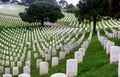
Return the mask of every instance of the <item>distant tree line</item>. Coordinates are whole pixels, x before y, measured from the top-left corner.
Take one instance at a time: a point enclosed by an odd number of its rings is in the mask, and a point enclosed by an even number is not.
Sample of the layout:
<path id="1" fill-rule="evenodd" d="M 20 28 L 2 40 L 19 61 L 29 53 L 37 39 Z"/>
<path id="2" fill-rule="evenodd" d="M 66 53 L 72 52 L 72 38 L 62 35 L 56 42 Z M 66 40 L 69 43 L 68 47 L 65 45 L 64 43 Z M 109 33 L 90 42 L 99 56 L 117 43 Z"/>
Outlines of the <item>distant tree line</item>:
<path id="1" fill-rule="evenodd" d="M 47 21 L 51 22 L 55 22 L 59 19 L 65 16 L 63 15 L 60 8 L 55 1 L 56 0 L 44 0 L 46 1 L 42 0 L 40 0 L 36 2 L 29 6 L 30 7 L 26 9 L 25 12 L 23 12 L 19 13 L 19 15 L 23 21 L 30 23 L 32 23 L 37 22 L 42 24 L 39 25 L 44 26 L 44 22 L 46 21 L 47 23 Z"/>
<path id="2" fill-rule="evenodd" d="M 40 2 L 38 1 L 43 2 L 50 2 L 54 4 L 57 4 L 56 0 L 21 0 L 21 2 L 19 2 L 17 1 L 19 0 L 12 0 L 11 2 L 18 2 L 18 5 L 19 4 L 25 5 L 28 4 L 29 5 L 35 2 Z M 11 1 L 9 0 L 0 0 L 1 1 L 4 3 L 9 2 Z"/>
<path id="3" fill-rule="evenodd" d="M 96 33 L 96 22 L 104 18 L 110 18 L 110 17 L 114 19 L 119 19 L 120 17 L 120 0 L 80 0 L 77 6 L 78 6 L 79 9 L 75 12 L 76 17 L 80 23 L 83 22 L 88 22 L 88 23 L 92 21 L 94 22 L 93 27 L 93 32 Z"/>

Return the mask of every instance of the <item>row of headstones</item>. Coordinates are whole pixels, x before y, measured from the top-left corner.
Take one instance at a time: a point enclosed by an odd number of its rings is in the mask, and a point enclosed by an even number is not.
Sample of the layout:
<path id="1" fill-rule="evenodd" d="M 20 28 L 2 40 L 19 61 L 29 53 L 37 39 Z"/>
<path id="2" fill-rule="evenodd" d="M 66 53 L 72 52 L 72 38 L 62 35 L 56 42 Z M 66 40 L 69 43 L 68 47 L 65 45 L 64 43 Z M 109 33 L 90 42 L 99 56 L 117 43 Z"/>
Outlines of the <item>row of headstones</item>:
<path id="1" fill-rule="evenodd" d="M 0 15 L 1 18 L 5 18 L 12 19 L 21 20 L 21 19 L 17 17 L 7 16 L 2 16 Z"/>
<path id="2" fill-rule="evenodd" d="M 99 26 L 99 28 L 110 28 L 115 27 L 119 27 L 119 25 L 112 19 L 108 20 L 103 20 L 98 22 L 97 26 Z M 107 24 L 109 25 L 106 25 Z"/>
<path id="3" fill-rule="evenodd" d="M 89 37 L 82 45 L 83 48 L 80 48 L 79 51 L 75 52 L 74 57 L 76 59 L 71 59 L 67 60 L 66 69 L 66 74 L 61 73 L 57 73 L 50 76 L 52 77 L 72 77 L 77 76 L 78 70 L 78 63 L 82 63 L 83 61 L 83 57 L 85 56 L 85 52 L 87 49 L 89 44 L 92 37 L 92 32 Z"/>
<path id="4" fill-rule="evenodd" d="M 115 27 L 119 27 L 120 26 L 119 22 L 120 24 L 120 20 L 115 20 L 117 19 L 113 20 L 112 17 L 108 23 L 113 26 Z"/>
<path id="5" fill-rule="evenodd" d="M 60 44 L 60 48 L 61 46 L 63 44 Z M 39 50 L 41 50 L 40 47 Z M 39 45 L 38 44 L 38 46 L 39 46 Z M 44 55 L 45 55 L 45 54 L 44 53 Z"/>
<path id="6" fill-rule="evenodd" d="M 76 52 L 75 53 L 75 59 L 71 59 L 67 60 L 67 62 L 66 67 L 67 65 L 66 70 L 67 76 L 71 77 L 76 76 L 77 76 L 78 63 L 81 63 L 83 61 L 83 57 L 85 54 L 85 49 L 83 48 L 78 49 L 81 50 Z M 40 68 L 40 75 L 42 75 L 47 74 L 49 69 L 48 70 L 49 65 L 48 67 L 48 62 L 40 62 L 41 60 L 40 59 L 38 60 L 40 63 L 40 64 L 38 68 Z M 52 67 L 57 66 L 59 64 L 59 60 L 58 57 L 53 57 L 52 60 Z M 61 54 L 61 59 L 64 59 L 65 57 L 64 53 L 65 54 L 64 52 L 62 56 Z"/>
<path id="7" fill-rule="evenodd" d="M 11 62 L 13 61 L 13 62 L 17 62 L 19 59 L 20 61 L 24 61 L 24 59 L 26 54 L 26 47 L 25 46 L 23 52 L 19 51 L 19 53 L 14 52 L 13 55 L 10 53 L 10 55 L 8 55 L 8 53 L 6 52 L 4 54 L 0 54 L 0 58 L 3 58 L 0 60 L 0 64 L 3 61 L 3 63 L 5 62 L 4 60 L 6 59 L 6 63 L 9 63 L 10 60 Z M 19 55 L 21 54 L 22 56 Z M 2 59 L 4 59 L 2 60 Z M 3 52 L 2 53 L 3 53 Z M 7 55 L 6 54 L 7 54 Z M 4 65 L 4 64 L 3 64 Z"/>
<path id="8" fill-rule="evenodd" d="M 13 56 L 6 56 L 1 54 L 1 57 L 2 59 L 0 59 L 0 63 L 3 65 L 6 63 L 6 66 L 9 66 L 8 64 L 10 64 L 10 61 L 12 64 L 13 62 L 18 62 L 20 58 L 20 61 L 24 61 L 25 55 L 26 54 L 26 50 L 24 50 L 24 52 L 22 53 L 22 56 L 16 55 L 16 57 L 13 57 Z M 3 59 L 3 60 L 2 59 Z M 5 61 L 6 60 L 6 61 Z"/>
<path id="9" fill-rule="evenodd" d="M 13 67 L 12 70 L 12 72 L 11 76 L 12 75 L 14 76 L 19 75 L 19 67 Z M 30 74 L 30 66 L 24 66 L 23 69 L 23 73 L 28 74 Z M 10 74 L 11 73 L 10 69 L 11 70 L 10 68 L 5 68 L 5 74 Z M 2 66 L 0 66 L 0 73 L 3 73 L 4 71 L 4 67 Z"/>
<path id="10" fill-rule="evenodd" d="M 50 69 L 48 68 L 49 66 L 48 66 L 49 65 L 47 61 L 50 61 L 50 57 L 52 56 L 50 54 L 47 54 L 45 55 L 45 60 L 46 62 L 42 62 L 42 59 L 37 59 L 37 61 L 36 61 L 36 68 L 39 68 L 40 69 L 40 75 L 47 74 L 48 73 L 48 69 Z M 51 62 L 53 63 L 51 64 L 53 68 L 54 66 L 57 66 L 59 64 L 59 60 L 63 60 L 65 58 L 65 56 L 70 53 L 70 49 L 73 49 L 73 47 L 72 48 L 65 47 L 65 52 L 62 51 L 62 52 L 59 52 L 59 58 L 58 57 L 52 57 L 52 61 Z M 82 55 L 83 55 L 83 53 L 86 53 L 84 52 L 84 49 L 80 49 L 81 51 L 83 51 L 83 52 L 77 52 L 77 53 L 75 53 L 75 55 L 76 57 L 75 58 L 77 59 L 78 62 L 81 62 L 83 59 L 82 58 L 83 56 Z M 56 56 L 56 51 L 53 52 L 53 54 L 52 54 L 53 56 Z M 83 36 L 81 38 L 82 41 L 85 35 L 84 33 Z M 81 58 L 81 59 L 80 59 Z M 76 69 L 76 68 L 75 69 Z"/>
<path id="11" fill-rule="evenodd" d="M 15 29 L 14 30 L 12 29 L 12 32 L 10 32 L 11 30 L 9 31 L 9 29 L 7 29 L 7 31 L 5 29 L 1 32 L 0 36 L 6 40 L 16 45 L 17 44 L 16 41 L 18 42 L 23 40 L 20 37 L 23 36 L 23 33 L 25 33 L 22 31 L 19 33 L 17 31 L 15 31 Z M 14 38 L 17 38 L 17 39 L 14 39 Z M 11 33 L 14 32 L 14 33 Z M 17 29 L 16 29 L 17 30 Z M 19 30 L 18 30 L 19 31 Z"/>
<path id="12" fill-rule="evenodd" d="M 119 27 L 119 23 L 118 22 L 120 21 L 116 20 L 113 20 L 112 18 L 109 20 L 103 22 L 107 23 L 105 24 L 109 26 L 109 28 L 118 27 Z"/>
<path id="13" fill-rule="evenodd" d="M 69 37 L 68 36 L 68 38 L 69 38 Z"/>
<path id="14" fill-rule="evenodd" d="M 14 62 L 11 63 L 12 70 L 13 72 L 12 71 L 13 75 L 18 75 L 19 71 L 19 67 L 20 69 L 22 66 L 22 62 L 20 60 L 18 63 L 17 61 L 17 65 L 16 67 Z M 31 70 L 30 69 L 30 61 L 26 61 L 25 64 L 24 69 L 23 67 L 24 72 L 25 73 L 30 74 L 30 72 L 26 72 Z M 11 72 L 10 73 L 10 68 L 7 67 L 7 68 L 4 68 L 4 66 L 0 66 L 0 73 L 10 74 Z M 5 73 L 4 70 L 5 69 Z M 28 69 L 29 69 L 30 70 L 28 70 Z"/>
<path id="15" fill-rule="evenodd" d="M 66 72 L 69 77 L 77 76 L 77 68 L 78 68 L 78 63 L 76 59 L 69 59 L 69 60 L 67 60 L 67 64 L 66 63 L 67 67 L 66 67 Z M 44 74 L 47 74 L 49 70 L 48 68 L 49 66 L 48 62 L 40 62 L 40 75 L 44 75 Z M 57 60 L 54 60 L 54 63 L 53 64 L 56 65 L 58 63 L 58 57 Z M 55 59 L 55 58 L 54 58 Z M 62 76 L 61 76 L 62 77 Z"/>
<path id="16" fill-rule="evenodd" d="M 98 38 L 101 43 L 104 47 L 105 50 L 106 48 L 106 53 L 109 54 L 110 54 L 110 64 L 118 63 L 118 77 L 120 77 L 120 47 L 119 46 L 115 46 L 115 43 L 111 41 L 110 41 L 105 37 L 101 36 L 99 30 L 98 32 Z"/>
<path id="17" fill-rule="evenodd" d="M 57 21 L 69 22 L 73 21 L 77 21 L 77 20 L 74 14 L 70 13 L 64 13 L 65 17 Z"/>
<path id="18" fill-rule="evenodd" d="M 116 38 L 120 39 L 120 31 L 115 30 L 111 28 L 112 32 L 113 33 L 108 32 L 104 27 L 104 31 L 107 37 L 108 36 L 110 38 Z"/>
<path id="19" fill-rule="evenodd" d="M 85 36 L 85 34 L 83 34 L 80 39 L 79 39 L 77 43 L 79 44 L 76 44 L 75 42 L 75 44 L 71 46 L 72 45 L 68 46 L 63 46 L 62 51 L 63 51 L 65 52 L 60 52 L 59 55 L 60 60 L 65 58 L 65 55 L 70 53 L 71 50 L 81 43 L 81 42 Z M 45 55 L 45 61 L 49 61 L 51 56 L 52 54 L 52 56 L 56 56 L 56 52 L 57 54 L 56 50 L 52 50 L 52 52 L 47 52 L 49 53 Z M 35 58 L 37 55 L 34 57 Z M 40 61 L 36 61 L 38 62 Z M 38 64 L 39 63 L 37 63 L 37 64 Z"/>
<path id="20" fill-rule="evenodd" d="M 118 29 L 118 31 L 112 28 L 111 29 L 114 35 L 114 38 L 116 38 L 120 39 L 120 31 Z"/>
<path id="21" fill-rule="evenodd" d="M 118 23 L 112 19 L 108 20 L 103 20 L 99 22 L 98 21 L 98 25 L 101 29 L 101 25 L 103 25 L 102 29 L 103 27 L 104 29 L 104 31 L 107 37 L 108 36 L 110 38 L 116 38 L 120 39 L 120 32 L 116 30 L 113 29 L 113 27 L 119 27 Z M 106 28 L 110 28 L 112 32 L 113 33 L 108 32 L 106 29 Z"/>
<path id="22" fill-rule="evenodd" d="M 28 74 L 22 73 L 24 74 L 19 74 L 18 77 L 32 77 Z M 12 77 L 12 75 L 10 74 L 4 74 L 3 77 Z"/>
<path id="23" fill-rule="evenodd" d="M 118 77 L 120 77 L 120 54 L 119 56 L 118 67 Z"/>
<path id="24" fill-rule="evenodd" d="M 0 16 L 1 18 L 1 24 L 5 26 L 6 27 L 15 27 L 19 26 L 17 27 L 21 26 L 22 27 L 35 25 L 39 25 L 39 23 L 34 23 L 30 24 L 26 22 L 24 22 L 19 18 L 6 16 Z M 7 23 L 4 21 L 9 21 Z M 13 25 L 13 23 L 14 23 L 14 24 Z"/>
<path id="25" fill-rule="evenodd" d="M 108 28 L 118 27 L 118 25 L 115 20 L 113 22 L 113 19 L 109 19 L 111 20 L 104 20 L 104 25 L 108 26 Z"/>
<path id="26" fill-rule="evenodd" d="M 119 58 L 118 57 L 120 56 L 118 56 L 120 53 L 120 47 L 119 46 L 115 46 L 115 43 L 107 39 L 109 38 L 101 36 L 99 30 L 98 32 L 97 35 L 98 33 L 98 38 L 100 42 L 104 48 L 105 50 L 106 48 L 106 53 L 109 54 L 110 54 L 110 62 L 111 64 L 116 63 L 118 63 Z"/>
<path id="27" fill-rule="evenodd" d="M 19 50 L 20 49 L 18 49 L 17 53 L 15 49 L 15 52 L 13 51 L 10 52 L 10 51 L 3 49 L 0 48 L 0 53 L 1 51 L 0 55 L 0 58 L 12 61 L 14 61 L 19 60 L 17 59 L 21 57 L 21 54 L 24 54 L 26 49 L 26 47 L 23 48 Z M 23 52 L 22 53 L 22 51 L 23 51 Z"/>

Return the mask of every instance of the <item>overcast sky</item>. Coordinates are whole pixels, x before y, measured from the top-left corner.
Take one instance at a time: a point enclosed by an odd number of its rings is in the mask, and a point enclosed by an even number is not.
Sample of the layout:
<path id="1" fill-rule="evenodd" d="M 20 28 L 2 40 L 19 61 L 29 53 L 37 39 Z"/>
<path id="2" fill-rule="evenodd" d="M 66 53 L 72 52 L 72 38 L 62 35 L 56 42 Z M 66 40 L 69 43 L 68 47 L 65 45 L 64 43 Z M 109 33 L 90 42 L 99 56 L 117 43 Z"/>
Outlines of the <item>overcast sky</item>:
<path id="1" fill-rule="evenodd" d="M 75 5 L 78 4 L 79 0 L 65 0 L 70 4 L 71 3 Z M 56 1 L 61 1 L 59 0 L 58 0 Z"/>

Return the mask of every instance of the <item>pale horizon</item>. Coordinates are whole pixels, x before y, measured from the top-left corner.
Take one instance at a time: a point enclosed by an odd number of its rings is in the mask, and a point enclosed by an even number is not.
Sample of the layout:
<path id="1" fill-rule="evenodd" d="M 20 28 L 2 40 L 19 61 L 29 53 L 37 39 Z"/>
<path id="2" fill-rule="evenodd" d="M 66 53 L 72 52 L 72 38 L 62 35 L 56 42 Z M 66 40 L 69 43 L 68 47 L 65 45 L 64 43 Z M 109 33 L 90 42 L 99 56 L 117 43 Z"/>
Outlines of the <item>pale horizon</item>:
<path id="1" fill-rule="evenodd" d="M 79 0 L 66 0 L 69 4 L 73 3 L 71 4 L 75 5 L 79 3 Z M 59 1 L 61 0 L 57 0 L 55 1 Z"/>
<path id="2" fill-rule="evenodd" d="M 69 4 L 73 3 L 71 4 L 75 5 L 79 3 L 79 0 L 66 0 Z M 56 0 L 58 2 L 61 0 Z M 17 0 L 20 1 L 22 0 Z"/>

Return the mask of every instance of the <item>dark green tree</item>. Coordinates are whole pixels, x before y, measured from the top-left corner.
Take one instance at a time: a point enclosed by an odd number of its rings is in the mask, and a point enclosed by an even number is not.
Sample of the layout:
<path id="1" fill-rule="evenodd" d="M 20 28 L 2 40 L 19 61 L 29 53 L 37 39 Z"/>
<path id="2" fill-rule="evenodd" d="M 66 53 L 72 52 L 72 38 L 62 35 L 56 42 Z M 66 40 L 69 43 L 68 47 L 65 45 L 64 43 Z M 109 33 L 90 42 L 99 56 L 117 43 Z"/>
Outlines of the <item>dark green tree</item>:
<path id="1" fill-rule="evenodd" d="M 72 4 L 68 4 L 66 7 L 66 9 L 71 9 L 76 7 Z"/>
<path id="2" fill-rule="evenodd" d="M 42 23 L 41 24 L 42 27 L 44 25 L 44 21 L 55 22 L 59 19 L 65 16 L 62 14 L 60 9 L 58 5 L 54 5 L 48 2 L 37 2 L 35 3 L 29 6 L 31 7 L 27 8 L 25 12 L 23 12 L 19 13 L 19 15 L 23 21 L 31 23 L 38 22 Z"/>
<path id="3" fill-rule="evenodd" d="M 72 4 L 68 4 L 66 7 L 66 9 L 65 9 L 67 13 L 76 13 L 74 12 L 78 9 Z"/>
<path id="4" fill-rule="evenodd" d="M 55 4 L 57 4 L 56 0 L 36 0 L 37 2 L 41 1 L 39 2 L 49 2 Z"/>
<path id="5" fill-rule="evenodd" d="M 5 3 L 11 1 L 9 0 L 0 0 Z"/>
<path id="6" fill-rule="evenodd" d="M 109 0 L 110 4 L 110 13 L 112 18 L 115 19 L 119 19 L 120 17 L 120 0 Z"/>
<path id="7" fill-rule="evenodd" d="M 94 23 L 93 28 L 93 32 L 96 33 L 96 22 L 100 19 L 104 17 L 108 17 L 110 15 L 109 8 L 110 4 L 109 6 L 109 0 L 80 0 L 78 5 L 77 5 L 79 9 L 78 12 L 77 10 L 75 14 L 79 22 L 86 21 L 86 20 L 90 22 L 91 21 L 95 22 Z"/>

